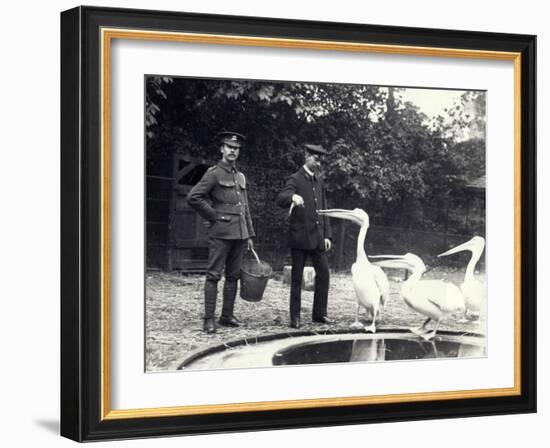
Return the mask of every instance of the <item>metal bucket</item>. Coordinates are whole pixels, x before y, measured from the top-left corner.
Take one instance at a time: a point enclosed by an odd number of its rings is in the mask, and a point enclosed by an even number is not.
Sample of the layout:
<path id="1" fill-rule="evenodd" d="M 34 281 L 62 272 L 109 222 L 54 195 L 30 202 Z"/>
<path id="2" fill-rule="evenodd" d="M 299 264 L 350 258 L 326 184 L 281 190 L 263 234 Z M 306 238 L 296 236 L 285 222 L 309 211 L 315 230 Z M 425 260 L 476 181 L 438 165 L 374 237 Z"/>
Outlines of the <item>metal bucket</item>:
<path id="1" fill-rule="evenodd" d="M 269 279 L 272 274 L 272 268 L 268 263 L 260 261 L 259 257 L 253 249 L 251 250 L 257 260 L 243 260 L 240 273 L 240 295 L 242 299 L 251 302 L 257 302 L 261 300 Z"/>

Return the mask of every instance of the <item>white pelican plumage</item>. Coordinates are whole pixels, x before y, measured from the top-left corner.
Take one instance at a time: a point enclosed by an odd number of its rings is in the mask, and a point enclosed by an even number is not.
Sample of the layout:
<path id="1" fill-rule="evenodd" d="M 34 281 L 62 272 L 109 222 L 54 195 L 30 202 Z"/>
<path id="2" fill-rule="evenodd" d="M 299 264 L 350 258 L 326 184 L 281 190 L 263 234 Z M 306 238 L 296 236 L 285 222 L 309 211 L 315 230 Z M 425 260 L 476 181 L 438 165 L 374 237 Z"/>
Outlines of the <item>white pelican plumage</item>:
<path id="1" fill-rule="evenodd" d="M 357 309 L 355 322 L 350 326 L 353 328 L 365 328 L 366 331 L 376 333 L 376 319 L 380 312 L 380 307 L 384 305 L 385 301 L 389 295 L 389 283 L 385 274 L 381 268 L 370 263 L 367 257 L 364 247 L 365 240 L 369 225 L 369 215 L 363 210 L 357 208 L 353 210 L 337 209 L 320 210 L 318 214 L 336 218 L 343 219 L 351 221 L 360 226 L 360 230 L 357 240 L 357 257 L 355 263 L 351 266 L 352 280 L 357 300 Z M 372 321 L 370 326 L 366 328 L 360 323 L 358 317 L 361 307 L 363 307 L 372 314 Z"/>
<path id="2" fill-rule="evenodd" d="M 432 339 L 435 335 L 442 321 L 449 315 L 458 311 L 463 311 L 465 307 L 462 293 L 456 285 L 440 280 L 421 280 L 422 276 L 426 270 L 426 266 L 417 255 L 409 253 L 401 256 L 397 255 L 384 255 L 374 256 L 370 258 L 384 258 L 386 259 L 372 263 L 378 266 L 390 268 L 405 268 L 412 274 L 403 284 L 401 290 L 401 295 L 407 305 L 420 314 L 427 316 L 427 320 L 419 327 L 409 329 L 414 333 L 427 340 Z M 435 327 L 430 333 L 425 327 L 431 320 L 435 321 Z"/>
<path id="3" fill-rule="evenodd" d="M 467 265 L 463 282 L 460 286 L 462 292 L 464 296 L 466 309 L 465 308 L 463 319 L 465 321 L 468 310 L 474 311 L 479 313 L 483 313 L 486 300 L 486 289 L 484 284 L 475 278 L 474 273 L 474 269 L 482 254 L 485 247 L 485 238 L 475 235 L 472 239 L 443 253 L 439 254 L 438 257 L 451 255 L 463 251 L 471 251 L 471 256 L 468 265 Z"/>

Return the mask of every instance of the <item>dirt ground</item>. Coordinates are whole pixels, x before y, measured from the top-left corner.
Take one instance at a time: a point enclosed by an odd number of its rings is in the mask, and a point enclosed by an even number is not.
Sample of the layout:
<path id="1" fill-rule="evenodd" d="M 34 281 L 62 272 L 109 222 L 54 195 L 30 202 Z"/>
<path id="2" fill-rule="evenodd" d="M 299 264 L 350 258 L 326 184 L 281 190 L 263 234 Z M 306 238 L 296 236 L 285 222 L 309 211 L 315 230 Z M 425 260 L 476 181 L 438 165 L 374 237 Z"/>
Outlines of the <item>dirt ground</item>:
<path id="1" fill-rule="evenodd" d="M 290 286 L 283 283 L 280 274 L 269 280 L 263 298 L 260 302 L 248 302 L 238 297 L 235 306 L 235 314 L 243 324 L 238 328 L 218 327 L 217 333 L 211 335 L 205 334 L 202 330 L 204 275 L 184 275 L 177 273 L 148 272 L 146 278 L 146 371 L 172 370 L 191 351 L 232 340 L 290 331 L 288 307 Z M 350 273 L 331 273 L 328 307 L 328 316 L 336 322 L 331 325 L 320 325 L 311 322 L 311 314 L 313 291 L 302 291 L 302 330 L 310 331 L 347 329 L 354 320 L 356 304 Z M 391 293 L 382 313 L 382 318 L 377 323 L 377 329 L 392 328 L 407 328 L 421 324 L 425 317 L 412 310 L 404 303 L 399 294 L 402 279 L 397 271 L 396 276 L 390 276 Z M 440 329 L 468 332 L 479 332 L 479 318 L 470 314 L 467 322 L 459 322 L 459 316 L 454 316 L 441 324 Z M 463 270 L 437 268 L 426 273 L 424 278 L 442 279 L 459 284 L 463 278 Z M 221 285 L 220 281 L 217 308 L 218 315 L 221 309 Z M 368 321 L 363 317 L 363 323 Z"/>

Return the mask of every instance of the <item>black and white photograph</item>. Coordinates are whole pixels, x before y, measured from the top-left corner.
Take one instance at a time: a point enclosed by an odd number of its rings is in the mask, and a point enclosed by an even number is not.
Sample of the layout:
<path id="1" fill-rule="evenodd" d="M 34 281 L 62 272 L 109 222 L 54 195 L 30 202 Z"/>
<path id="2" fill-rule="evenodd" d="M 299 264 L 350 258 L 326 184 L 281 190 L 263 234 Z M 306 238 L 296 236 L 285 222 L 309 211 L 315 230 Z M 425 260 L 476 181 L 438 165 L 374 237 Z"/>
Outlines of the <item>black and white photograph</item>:
<path id="1" fill-rule="evenodd" d="M 3 447 L 69 448 L 88 441 L 96 448 L 138 447 L 179 448 L 337 447 L 345 443 L 382 447 L 422 448 L 431 443 L 450 448 L 517 448 L 548 437 L 550 417 L 548 372 L 550 270 L 550 175 L 549 132 L 550 90 L 544 81 L 550 74 L 550 24 L 543 2 L 482 2 L 469 0 L 448 6 L 439 1 L 335 2 L 224 0 L 93 0 L 5 3 L 3 27 L 2 187 L 3 195 L 2 245 L 4 273 L 2 319 Z"/>
<path id="2" fill-rule="evenodd" d="M 450 360 L 487 357 L 487 323 L 486 252 L 490 246 L 486 228 L 486 155 L 487 91 L 477 90 L 294 81 L 200 78 L 153 74 L 145 76 L 145 273 L 145 370 L 149 372 L 271 367 L 358 362 Z"/>

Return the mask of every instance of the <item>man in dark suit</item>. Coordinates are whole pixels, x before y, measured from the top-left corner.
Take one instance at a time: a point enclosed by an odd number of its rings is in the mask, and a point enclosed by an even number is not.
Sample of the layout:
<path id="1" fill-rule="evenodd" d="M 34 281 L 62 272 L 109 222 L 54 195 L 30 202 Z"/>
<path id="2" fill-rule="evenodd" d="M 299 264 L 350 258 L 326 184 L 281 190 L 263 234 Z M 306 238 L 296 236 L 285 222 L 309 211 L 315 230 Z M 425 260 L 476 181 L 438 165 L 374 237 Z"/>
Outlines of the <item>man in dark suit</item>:
<path id="1" fill-rule="evenodd" d="M 276 203 L 281 207 L 290 209 L 289 246 L 291 250 L 292 265 L 290 303 L 290 327 L 300 329 L 301 289 L 304 267 L 307 256 L 311 258 L 316 273 L 312 318 L 313 322 L 326 324 L 333 323 L 327 316 L 327 310 L 329 279 L 329 268 L 326 253 L 331 247 L 331 230 L 328 217 L 319 215 L 318 210 L 327 208 L 324 185 L 318 174 L 322 157 L 328 152 L 319 145 L 307 144 L 303 146 L 305 151 L 305 163 L 299 170 L 288 178 L 285 186 L 276 199 Z"/>
<path id="2" fill-rule="evenodd" d="M 246 139 L 243 135 L 236 132 L 222 132 L 218 134 L 222 158 L 218 164 L 208 169 L 201 179 L 190 191 L 187 198 L 188 204 L 211 224 L 208 232 L 209 240 L 209 258 L 205 284 L 205 300 L 204 331 L 208 333 L 216 333 L 216 327 L 214 318 L 217 298 L 217 286 L 225 267 L 225 276 L 222 311 L 218 324 L 229 327 L 239 327 L 239 322 L 233 314 L 238 282 L 244 249 L 253 247 L 252 239 L 255 235 L 248 204 L 247 191 L 247 184 L 244 174 L 237 170 L 236 163 L 240 150 Z"/>

